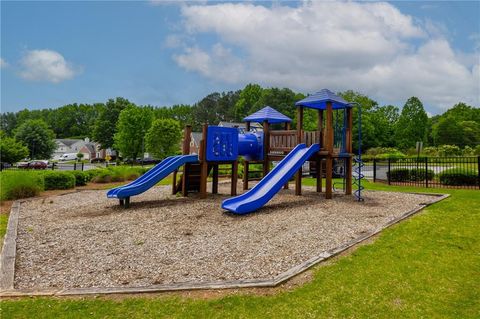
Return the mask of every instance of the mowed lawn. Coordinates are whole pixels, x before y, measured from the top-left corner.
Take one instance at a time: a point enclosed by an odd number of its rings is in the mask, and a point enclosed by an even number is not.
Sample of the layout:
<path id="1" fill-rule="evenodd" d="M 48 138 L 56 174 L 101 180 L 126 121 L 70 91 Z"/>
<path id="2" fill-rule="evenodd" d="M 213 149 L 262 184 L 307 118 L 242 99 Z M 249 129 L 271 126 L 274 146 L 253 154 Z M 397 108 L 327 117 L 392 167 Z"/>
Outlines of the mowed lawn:
<path id="1" fill-rule="evenodd" d="M 395 187 L 366 183 L 367 189 L 399 191 L 417 191 L 451 193 L 451 197 L 424 210 L 419 214 L 384 231 L 370 244 L 361 246 L 350 254 L 314 268 L 314 280 L 298 288 L 272 295 L 264 296 L 243 293 L 212 299 L 195 299 L 167 296 L 145 296 L 118 298 L 101 297 L 65 298 L 29 298 L 1 301 L 1 318 L 194 318 L 393 318 L 480 318 L 480 190 L 447 190 Z M 305 184 L 310 184 L 312 180 L 305 179 Z"/>

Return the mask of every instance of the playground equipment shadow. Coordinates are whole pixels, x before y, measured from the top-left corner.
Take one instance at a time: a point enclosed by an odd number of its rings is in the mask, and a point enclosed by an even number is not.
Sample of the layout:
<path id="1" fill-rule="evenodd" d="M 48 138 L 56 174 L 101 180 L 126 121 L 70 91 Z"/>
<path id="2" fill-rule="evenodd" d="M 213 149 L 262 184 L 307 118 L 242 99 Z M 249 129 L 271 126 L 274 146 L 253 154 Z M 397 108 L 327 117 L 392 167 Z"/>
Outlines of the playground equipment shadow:
<path id="1" fill-rule="evenodd" d="M 52 197 L 51 201 L 28 200 L 21 204 L 17 244 L 17 258 L 15 278 L 15 289 L 53 289 L 95 287 L 147 287 L 152 285 L 187 282 L 207 282 L 229 280 L 272 278 L 323 252 L 337 247 L 375 229 L 430 200 L 430 196 L 382 192 L 366 192 L 367 202 L 359 203 L 349 196 L 337 195 L 333 201 L 322 200 L 323 195 L 313 192 L 311 188 L 306 188 L 303 197 L 294 196 L 293 190 L 283 190 L 263 209 L 256 213 L 243 216 L 234 216 L 221 210 L 219 205 L 222 195 L 212 196 L 206 200 L 199 201 L 194 198 L 178 198 L 169 194 L 170 187 L 157 187 L 133 200 L 130 210 L 120 209 L 118 205 L 104 198 L 102 191 L 87 191 Z M 222 184 L 219 191 L 227 194 L 230 185 Z"/>

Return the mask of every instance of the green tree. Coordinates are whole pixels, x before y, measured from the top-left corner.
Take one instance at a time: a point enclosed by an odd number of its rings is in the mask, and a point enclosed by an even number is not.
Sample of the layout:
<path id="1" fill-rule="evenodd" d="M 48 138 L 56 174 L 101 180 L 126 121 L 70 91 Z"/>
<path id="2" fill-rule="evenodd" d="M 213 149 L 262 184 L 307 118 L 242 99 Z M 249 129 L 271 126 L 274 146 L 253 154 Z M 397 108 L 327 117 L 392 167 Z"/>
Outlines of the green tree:
<path id="1" fill-rule="evenodd" d="M 77 152 L 77 158 L 79 162 L 81 162 L 84 156 L 84 154 L 79 152 L 78 154 Z"/>
<path id="2" fill-rule="evenodd" d="M 379 146 L 380 144 L 376 135 L 371 113 L 378 107 L 378 103 L 366 95 L 350 90 L 344 92 L 340 92 L 339 95 L 347 101 L 356 103 L 353 109 L 353 126 L 352 130 L 353 140 L 353 146 L 354 150 L 358 150 L 358 115 L 359 107 L 361 107 L 362 113 L 361 125 L 362 137 L 362 150 L 366 150 L 370 148 Z"/>
<path id="3" fill-rule="evenodd" d="M 157 158 L 162 159 L 168 156 L 176 154 L 179 150 L 182 130 L 179 122 L 172 119 L 156 119 L 152 124 L 145 137 L 146 150 Z"/>
<path id="4" fill-rule="evenodd" d="M 396 145 L 394 137 L 395 130 L 395 126 L 398 120 L 399 116 L 399 111 L 397 107 L 390 105 L 379 107 L 377 106 L 366 113 L 373 127 L 373 140 L 376 146 L 385 147 L 392 147 Z"/>
<path id="5" fill-rule="evenodd" d="M 29 155 L 29 151 L 27 147 L 13 138 L 7 136 L 5 132 L 0 131 L 0 162 L 3 162 L 12 164 L 17 162 L 22 159 L 27 157 Z"/>
<path id="6" fill-rule="evenodd" d="M 17 113 L 9 112 L 5 113 L 0 114 L 0 129 L 4 132 L 6 136 L 12 136 L 14 130 L 17 126 Z"/>
<path id="7" fill-rule="evenodd" d="M 239 93 L 239 98 L 236 102 L 233 108 L 233 112 L 235 121 L 239 122 L 248 115 L 248 112 L 253 109 L 256 102 L 259 101 L 262 95 L 263 89 L 260 85 L 256 84 L 249 84 Z"/>
<path id="8" fill-rule="evenodd" d="M 115 100 L 111 99 L 108 100 L 104 108 L 100 111 L 98 117 L 95 122 L 93 132 L 93 140 L 99 143 L 103 149 L 112 148 L 114 144 L 114 136 L 117 131 L 119 116 L 122 111 L 126 108 L 134 105 L 126 99 L 119 97 L 118 96 Z"/>
<path id="9" fill-rule="evenodd" d="M 56 148 L 56 144 L 54 140 L 55 136 L 54 132 L 53 132 L 43 120 L 37 119 L 38 120 L 32 119 L 33 120 L 28 120 L 18 127 L 15 134 L 16 140 L 20 141 L 28 147 L 30 159 L 49 159 L 55 150 Z"/>
<path id="10" fill-rule="evenodd" d="M 186 125 L 194 125 L 196 122 L 194 115 L 194 109 L 191 105 L 181 104 L 179 105 L 174 105 L 171 107 L 164 107 L 154 108 L 153 110 L 155 118 L 160 119 L 174 119 L 178 121 L 183 128 Z"/>
<path id="11" fill-rule="evenodd" d="M 424 109 L 422 102 L 417 97 L 410 97 L 407 101 L 403 108 L 400 116 L 397 122 L 395 130 L 395 137 L 398 147 L 404 150 L 415 146 L 416 141 L 425 141 L 426 139 L 428 117 Z"/>
<path id="12" fill-rule="evenodd" d="M 151 108 L 139 107 L 131 105 L 127 107 L 120 113 L 114 137 L 114 148 L 121 152 L 121 153 L 124 158 L 129 158 L 136 159 L 141 153 L 144 148 L 144 141 L 145 135 L 149 128 L 150 128 L 153 117 Z"/>

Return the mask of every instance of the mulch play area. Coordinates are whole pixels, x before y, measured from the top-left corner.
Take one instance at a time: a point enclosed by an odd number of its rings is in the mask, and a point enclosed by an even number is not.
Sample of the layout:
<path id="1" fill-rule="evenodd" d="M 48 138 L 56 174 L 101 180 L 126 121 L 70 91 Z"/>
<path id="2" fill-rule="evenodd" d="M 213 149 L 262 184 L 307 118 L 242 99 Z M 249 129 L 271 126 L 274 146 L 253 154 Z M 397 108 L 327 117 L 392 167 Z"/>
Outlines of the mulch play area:
<path id="1" fill-rule="evenodd" d="M 121 208 L 116 200 L 107 199 L 104 191 L 88 190 L 46 198 L 27 200 L 21 203 L 19 212 L 15 267 L 14 288 L 22 290 L 40 290 L 97 287 L 144 287 L 167 284 L 231 281 L 245 279 L 270 279 L 329 250 L 339 247 L 363 235 L 377 231 L 408 212 L 422 207 L 427 203 L 439 200 L 436 196 L 402 193 L 371 191 L 364 191 L 365 203 L 356 202 L 354 197 L 336 193 L 333 200 L 318 200 L 324 195 L 314 192 L 313 188 L 304 187 L 303 196 L 295 196 L 293 190 L 283 190 L 262 209 L 255 213 L 241 216 L 223 212 L 219 203 L 228 195 L 211 195 L 205 200 L 199 200 L 194 194 L 187 198 L 170 195 L 171 187 L 156 187 L 134 198 L 129 209 Z M 229 192 L 229 185 L 221 184 L 218 192 L 225 194 Z"/>

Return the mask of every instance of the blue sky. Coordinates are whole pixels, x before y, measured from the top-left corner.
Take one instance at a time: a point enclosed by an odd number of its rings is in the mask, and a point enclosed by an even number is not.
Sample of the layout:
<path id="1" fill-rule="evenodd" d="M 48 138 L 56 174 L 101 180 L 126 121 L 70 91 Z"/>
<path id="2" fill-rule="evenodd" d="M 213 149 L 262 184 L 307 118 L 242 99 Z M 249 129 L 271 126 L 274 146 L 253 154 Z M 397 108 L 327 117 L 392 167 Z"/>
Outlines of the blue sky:
<path id="1" fill-rule="evenodd" d="M 195 102 L 210 92 L 239 89 L 251 81 L 266 86 L 288 87 L 308 94 L 325 87 L 336 91 L 351 89 L 367 94 L 383 104 L 390 103 L 401 106 L 409 96 L 419 96 L 431 114 L 441 113 L 458 101 L 463 101 L 479 107 L 480 100 L 480 2 L 354 2 L 282 2 L 186 3 L 156 2 L 1 2 L 1 111 L 55 107 L 70 103 L 85 103 L 102 102 L 109 98 L 122 96 L 136 103 L 160 106 Z"/>

